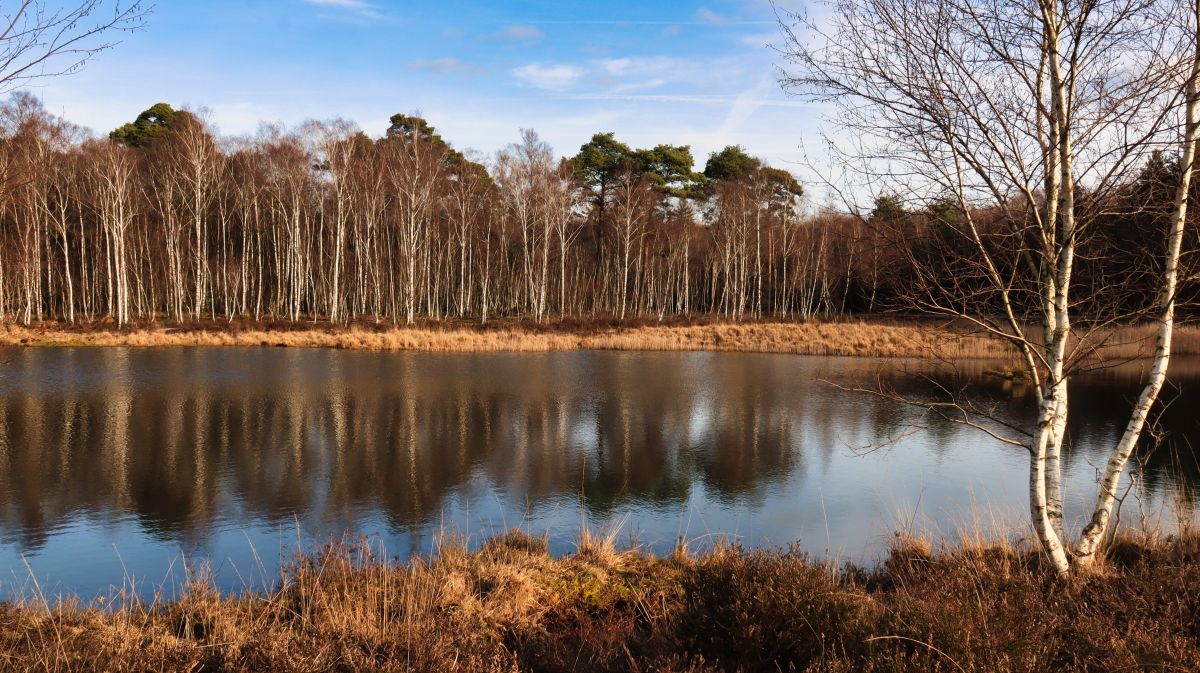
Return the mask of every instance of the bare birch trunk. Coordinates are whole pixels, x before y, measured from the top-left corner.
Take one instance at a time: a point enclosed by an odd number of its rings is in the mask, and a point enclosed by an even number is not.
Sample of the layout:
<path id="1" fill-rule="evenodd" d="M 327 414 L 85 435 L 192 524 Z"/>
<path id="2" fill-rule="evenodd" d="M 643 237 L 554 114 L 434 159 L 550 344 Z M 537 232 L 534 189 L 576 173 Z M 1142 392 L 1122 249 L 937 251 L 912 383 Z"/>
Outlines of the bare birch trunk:
<path id="1" fill-rule="evenodd" d="M 1093 565 L 1098 548 L 1107 534 L 1121 476 L 1140 438 L 1150 412 L 1164 384 L 1170 360 L 1174 327 L 1179 264 L 1189 205 L 1189 192 L 1196 159 L 1197 141 L 1200 136 L 1200 1 L 1194 4 L 1195 54 L 1186 85 L 1186 119 L 1180 177 L 1176 192 L 1159 301 L 1158 331 L 1152 367 L 1123 434 L 1107 462 L 1092 515 L 1075 546 L 1076 563 L 1084 567 Z"/>

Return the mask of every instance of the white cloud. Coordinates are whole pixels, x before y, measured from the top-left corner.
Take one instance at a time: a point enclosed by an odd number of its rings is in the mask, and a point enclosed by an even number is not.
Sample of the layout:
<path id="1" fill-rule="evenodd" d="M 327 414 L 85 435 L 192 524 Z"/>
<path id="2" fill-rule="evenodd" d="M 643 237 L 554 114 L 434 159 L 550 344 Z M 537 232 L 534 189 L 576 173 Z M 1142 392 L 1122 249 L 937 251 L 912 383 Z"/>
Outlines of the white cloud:
<path id="1" fill-rule="evenodd" d="M 552 91 L 598 94 L 622 94 L 672 87 L 666 94 L 699 96 L 707 101 L 712 94 L 721 93 L 721 100 L 731 100 L 736 93 L 728 88 L 753 76 L 757 79 L 757 68 L 748 69 L 736 59 L 687 60 L 663 56 L 634 56 L 552 64 L 529 64 L 510 71 L 520 84 Z"/>
<path id="2" fill-rule="evenodd" d="M 731 21 L 726 17 L 718 13 L 705 8 L 701 8 L 697 10 L 696 15 L 699 21 L 714 25 L 728 25 Z"/>
<path id="3" fill-rule="evenodd" d="M 406 66 L 412 70 L 417 70 L 430 71 L 443 74 L 461 71 L 466 69 L 466 65 L 458 59 L 454 58 L 441 58 L 431 60 L 419 59 L 411 61 Z"/>
<path id="4" fill-rule="evenodd" d="M 645 76 L 657 75 L 677 79 L 679 74 L 686 71 L 687 65 L 677 59 L 665 57 L 642 57 L 634 58 L 624 57 L 626 58 L 606 59 L 598 62 L 599 69 L 605 74 L 614 77 Z"/>
<path id="5" fill-rule="evenodd" d="M 658 88 L 678 79 L 683 70 L 676 60 L 668 58 L 620 58 L 601 60 L 593 64 L 593 69 L 596 73 L 598 84 L 613 93 L 653 89 Z"/>
<path id="6" fill-rule="evenodd" d="M 621 58 L 619 59 L 608 59 L 600 62 L 602 69 L 607 73 L 614 76 L 620 76 L 628 72 L 634 61 L 629 58 Z"/>
<path id="7" fill-rule="evenodd" d="M 497 40 L 520 41 L 535 41 L 541 39 L 543 35 L 542 31 L 533 26 L 525 25 L 511 25 L 499 32 L 491 35 L 491 38 Z"/>
<path id="8" fill-rule="evenodd" d="M 552 91 L 561 91 L 571 88 L 584 74 L 584 69 L 569 65 L 548 65 L 530 64 L 512 69 L 512 75 L 522 84 Z"/>

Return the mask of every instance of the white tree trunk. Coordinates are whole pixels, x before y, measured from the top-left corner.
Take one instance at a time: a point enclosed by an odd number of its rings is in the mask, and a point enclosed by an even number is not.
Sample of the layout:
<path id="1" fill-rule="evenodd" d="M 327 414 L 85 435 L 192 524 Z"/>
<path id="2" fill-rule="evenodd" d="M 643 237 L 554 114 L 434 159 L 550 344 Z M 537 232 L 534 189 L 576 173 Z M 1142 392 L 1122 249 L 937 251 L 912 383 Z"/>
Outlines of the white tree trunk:
<path id="1" fill-rule="evenodd" d="M 1200 133 L 1200 22 L 1198 22 L 1195 57 L 1186 87 L 1186 122 L 1181 163 L 1182 171 L 1176 193 L 1159 303 L 1158 330 L 1153 362 L 1149 376 L 1143 388 L 1122 436 L 1107 462 L 1090 522 L 1083 531 L 1075 547 L 1076 562 L 1082 566 L 1091 565 L 1108 529 L 1121 476 L 1140 438 L 1148 417 L 1165 381 L 1171 354 L 1179 263 L 1188 210 L 1190 185 L 1195 163 L 1198 137 Z M 1200 21 L 1200 2 L 1196 2 L 1196 18 Z"/>

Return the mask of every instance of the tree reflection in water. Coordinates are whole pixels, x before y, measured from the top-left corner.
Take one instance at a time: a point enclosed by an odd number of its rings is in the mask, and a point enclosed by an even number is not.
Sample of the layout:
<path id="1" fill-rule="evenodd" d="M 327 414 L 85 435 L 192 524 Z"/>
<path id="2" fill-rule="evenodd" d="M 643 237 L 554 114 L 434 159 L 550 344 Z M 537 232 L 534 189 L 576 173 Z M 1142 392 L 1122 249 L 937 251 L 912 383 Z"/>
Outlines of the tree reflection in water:
<path id="1" fill-rule="evenodd" d="M 940 422 L 906 433 L 916 411 L 877 397 L 840 390 L 822 380 L 869 386 L 878 377 L 906 394 L 928 393 L 928 384 L 910 375 L 919 363 L 728 353 L 379 354 L 320 350 L 246 349 L 30 349 L 15 352 L 0 378 L 0 549 L 37 554 L 74 521 L 134 521 L 114 536 L 141 535 L 152 544 L 201 548 L 211 535 L 249 525 L 364 530 L 379 523 L 386 535 L 426 538 L 448 518 L 476 525 L 487 516 L 560 528 L 584 514 L 596 521 L 631 512 L 662 547 L 672 545 L 685 513 L 706 519 L 705 532 L 730 521 L 748 543 L 811 536 L 815 518 L 846 527 L 834 536 L 856 549 L 887 526 L 888 496 L 937 503 L 934 517 L 965 506 L 963 481 L 975 474 L 999 501 L 1024 502 L 1022 456 L 966 429 Z M 1135 387 L 1137 372 L 1107 371 L 1075 383 L 1072 394 L 1088 414 L 1071 417 L 1067 481 L 1085 485 L 1116 436 Z M 1197 445 L 1200 367 L 1181 361 L 1174 374 L 1178 397 L 1161 418 L 1173 447 L 1150 453 L 1140 481 L 1147 497 L 1165 503 L 1200 481 L 1192 446 Z M 1001 413 L 1026 422 L 1034 407 L 1018 385 L 985 377 L 982 363 L 937 376 L 971 384 L 975 395 L 1000 402 Z M 857 457 L 855 447 L 879 446 L 895 436 L 903 439 L 879 452 Z"/>

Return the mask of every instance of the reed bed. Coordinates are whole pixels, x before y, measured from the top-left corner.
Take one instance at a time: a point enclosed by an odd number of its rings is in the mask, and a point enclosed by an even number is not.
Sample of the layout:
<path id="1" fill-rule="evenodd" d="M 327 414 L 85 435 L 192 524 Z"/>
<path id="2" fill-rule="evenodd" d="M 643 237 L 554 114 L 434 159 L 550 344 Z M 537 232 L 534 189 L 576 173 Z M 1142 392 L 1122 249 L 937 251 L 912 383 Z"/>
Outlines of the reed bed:
<path id="1" fill-rule="evenodd" d="M 575 553 L 557 559 L 548 554 L 545 539 L 514 530 L 470 551 L 462 543 L 445 542 L 435 554 L 399 564 L 365 541 L 334 545 L 289 564 L 278 586 L 266 592 L 225 595 L 216 591 L 203 572 L 196 572 L 179 599 L 144 601 L 118 592 L 104 601 L 48 603 L 38 595 L 0 606 L 0 671 L 628 671 L 699 672 L 720 671 L 1067 671 L 1200 670 L 1200 537 L 1188 534 L 1169 538 L 1142 536 L 1116 542 L 1101 573 L 1068 581 L 1058 580 L 1037 554 L 1012 544 L 947 546 L 936 549 L 929 539 L 898 535 L 886 560 L 871 570 L 816 560 L 794 550 L 749 550 L 721 545 L 697 556 L 681 551 L 664 558 L 615 548 L 610 537 L 584 536 Z"/>

